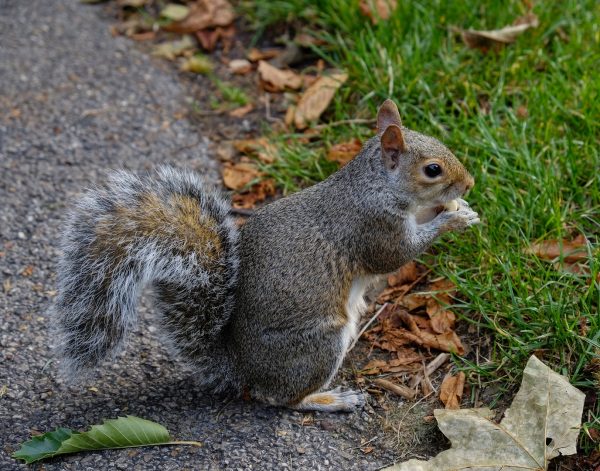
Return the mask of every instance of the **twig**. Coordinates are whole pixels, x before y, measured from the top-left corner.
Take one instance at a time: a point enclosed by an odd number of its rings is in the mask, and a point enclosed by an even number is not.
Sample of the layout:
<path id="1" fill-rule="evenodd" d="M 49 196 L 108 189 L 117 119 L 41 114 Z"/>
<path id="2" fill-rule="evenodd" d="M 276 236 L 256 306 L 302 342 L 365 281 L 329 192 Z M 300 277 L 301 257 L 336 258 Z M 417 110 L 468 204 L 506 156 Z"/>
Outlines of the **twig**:
<path id="1" fill-rule="evenodd" d="M 379 438 L 379 436 L 376 436 L 372 438 L 358 446 L 353 447 L 349 447 L 344 449 L 345 451 L 350 450 L 359 449 L 370 443 Z"/>
<path id="2" fill-rule="evenodd" d="M 314 126 L 313 129 L 323 129 L 325 128 L 348 124 L 365 124 L 372 123 L 376 122 L 376 119 L 357 118 L 353 119 L 349 119 L 337 121 L 329 123 L 326 123 Z"/>
<path id="3" fill-rule="evenodd" d="M 270 106 L 270 94 L 266 93 L 264 95 L 264 99 L 263 99 L 265 106 L 265 117 L 267 121 L 274 122 L 281 122 L 281 119 L 274 117 L 271 115 Z"/>
<path id="4" fill-rule="evenodd" d="M 350 352 L 354 347 L 358 341 L 359 339 L 373 322 L 379 317 L 384 310 L 386 308 L 390 305 L 386 301 L 381 307 L 363 327 L 354 339 L 352 343 L 347 350 L 346 353 Z"/>
<path id="5" fill-rule="evenodd" d="M 423 369 L 423 373 L 419 373 L 413 377 L 409 384 L 411 388 L 415 387 L 420 383 L 424 376 L 429 377 L 450 358 L 450 354 L 446 353 L 441 353 L 433 360 Z"/>
<path id="6" fill-rule="evenodd" d="M 378 378 L 371 381 L 375 384 L 386 390 L 402 397 L 406 399 L 410 400 L 415 399 L 416 393 L 413 389 L 393 383 L 392 382 L 381 378 Z"/>

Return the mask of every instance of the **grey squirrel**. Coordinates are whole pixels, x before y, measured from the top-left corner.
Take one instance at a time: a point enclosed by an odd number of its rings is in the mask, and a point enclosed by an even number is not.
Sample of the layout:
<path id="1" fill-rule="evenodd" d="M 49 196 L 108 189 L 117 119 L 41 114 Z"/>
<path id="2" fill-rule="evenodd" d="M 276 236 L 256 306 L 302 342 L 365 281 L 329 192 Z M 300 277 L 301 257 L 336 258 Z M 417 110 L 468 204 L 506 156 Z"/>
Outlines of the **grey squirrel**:
<path id="1" fill-rule="evenodd" d="M 365 306 L 364 291 L 377 276 L 391 272 L 425 251 L 439 235 L 452 230 L 461 230 L 479 222 L 478 216 L 461 197 L 475 184 L 473 178 L 451 152 L 436 139 L 402 127 L 398 109 L 391 100 L 386 100 L 377 113 L 377 135 L 368 140 L 355 158 L 325 181 L 258 209 L 240 229 L 236 228 L 229 204 L 217 190 L 208 187 L 195 173 L 160 167 L 155 176 L 138 177 L 126 172 L 115 172 L 104 187 L 91 190 L 74 206 L 64 233 L 63 253 L 58 272 L 59 293 L 55 311 L 59 328 L 59 347 L 64 367 L 74 375 L 94 366 L 119 348 L 136 323 L 136 304 L 142 288 L 150 283 L 166 334 L 181 355 L 199 370 L 198 381 L 213 391 L 240 395 L 246 392 L 254 399 L 299 410 L 350 411 L 364 402 L 361 392 L 326 390 L 341 364 Z M 456 199 L 459 209 L 439 212 L 441 206 Z"/>

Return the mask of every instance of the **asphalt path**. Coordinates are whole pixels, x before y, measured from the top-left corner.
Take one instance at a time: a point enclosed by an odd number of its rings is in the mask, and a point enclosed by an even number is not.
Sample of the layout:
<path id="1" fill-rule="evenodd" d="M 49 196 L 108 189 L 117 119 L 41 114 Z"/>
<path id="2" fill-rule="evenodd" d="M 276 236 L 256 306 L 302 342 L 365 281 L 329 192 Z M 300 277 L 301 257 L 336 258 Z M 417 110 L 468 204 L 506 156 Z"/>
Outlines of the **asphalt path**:
<path id="1" fill-rule="evenodd" d="M 202 441 L 203 447 L 156 447 L 80 454 L 53 459 L 34 468 L 49 470 L 83 470 L 128 469 L 138 470 L 225 469 L 377 469 L 391 460 L 364 454 L 357 447 L 368 438 L 375 419 L 371 413 L 307 415 L 243 401 L 230 401 L 204 394 L 195 383 L 194 373 L 166 350 L 152 322 L 153 312 L 149 303 L 142 303 L 142 322 L 124 354 L 102 366 L 94 377 L 74 386 L 60 379 L 51 348 L 52 341 L 50 309 L 55 293 L 55 265 L 59 255 L 58 240 L 65 208 L 87 186 L 101 181 L 109 168 L 126 168 L 141 172 L 162 163 L 195 169 L 216 182 L 219 170 L 210 150 L 210 139 L 182 116 L 188 91 L 171 68 L 141 52 L 127 39 L 110 36 L 110 20 L 100 7 L 83 5 L 74 0 L 0 0 L 0 470 L 27 469 L 9 456 L 24 439 L 59 426 L 82 430 L 105 419 L 131 414 L 164 424 L 176 439 Z"/>

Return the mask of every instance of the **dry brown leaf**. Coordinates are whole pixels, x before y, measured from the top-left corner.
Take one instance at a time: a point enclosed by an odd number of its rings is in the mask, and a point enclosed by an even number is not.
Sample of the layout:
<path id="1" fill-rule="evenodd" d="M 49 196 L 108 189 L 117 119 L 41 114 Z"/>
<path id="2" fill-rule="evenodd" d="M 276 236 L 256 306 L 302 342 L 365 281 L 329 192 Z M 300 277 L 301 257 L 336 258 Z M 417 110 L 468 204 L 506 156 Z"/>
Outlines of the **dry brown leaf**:
<path id="1" fill-rule="evenodd" d="M 491 49 L 497 49 L 503 45 L 511 43 L 515 41 L 517 37 L 523 33 L 528 29 L 537 27 L 539 23 L 537 16 L 533 13 L 529 13 L 519 18 L 512 25 L 496 30 L 485 31 L 471 30 L 458 30 L 461 34 L 463 40 L 468 47 L 472 48 L 476 48 L 486 52 Z"/>
<path id="2" fill-rule="evenodd" d="M 239 190 L 244 188 L 253 180 L 257 179 L 261 174 L 257 166 L 254 162 L 247 160 L 243 160 L 240 162 L 235 164 L 228 162 L 224 164 L 222 172 L 222 177 L 226 187 L 233 190 Z"/>
<path id="3" fill-rule="evenodd" d="M 275 183 L 272 179 L 263 180 L 251 186 L 250 191 L 240 194 L 233 195 L 232 202 L 234 207 L 237 208 L 250 209 L 254 208 L 257 203 L 264 201 L 267 197 L 275 195 L 276 188 Z"/>
<path id="4" fill-rule="evenodd" d="M 146 41 L 152 40 L 156 38 L 156 32 L 154 31 L 146 31 L 144 32 L 134 33 L 129 35 L 128 37 L 133 40 L 141 42 Z"/>
<path id="5" fill-rule="evenodd" d="M 530 253 L 542 259 L 551 260 L 559 258 L 562 254 L 564 261 L 568 263 L 575 263 L 583 260 L 587 260 L 588 256 L 586 248 L 587 244 L 587 240 L 584 235 L 580 234 L 574 239 L 570 241 L 566 239 L 560 241 L 556 240 L 551 240 L 532 244 L 529 250 Z"/>
<path id="6" fill-rule="evenodd" d="M 256 48 L 251 48 L 248 52 L 246 56 L 249 61 L 253 62 L 257 62 L 263 60 L 268 60 L 276 57 L 282 53 L 283 49 L 273 48 L 269 48 L 260 50 Z"/>
<path id="7" fill-rule="evenodd" d="M 362 148 L 362 142 L 357 138 L 352 139 L 352 140 L 334 145 L 329 150 L 327 154 L 327 159 L 330 161 L 337 162 L 341 166 L 343 166 L 353 159 L 356 155 Z"/>
<path id="8" fill-rule="evenodd" d="M 402 353 L 398 352 L 400 358 L 393 358 L 388 361 L 378 359 L 372 360 L 362 368 L 361 373 L 365 375 L 372 375 L 384 373 L 410 372 L 418 370 L 421 366 L 422 356 L 413 350 L 409 349 L 403 348 Z"/>
<path id="9" fill-rule="evenodd" d="M 460 409 L 460 404 L 464 390 L 465 380 L 465 376 L 464 372 L 459 372 L 457 376 L 447 375 L 443 381 L 440 390 L 440 399 L 445 406 L 446 409 Z"/>
<path id="10" fill-rule="evenodd" d="M 308 48 L 312 46 L 321 46 L 327 44 L 325 40 L 317 38 L 313 35 L 306 32 L 297 34 L 294 38 L 294 42 L 299 45 L 303 47 L 307 47 Z"/>
<path id="11" fill-rule="evenodd" d="M 295 104 L 291 104 L 286 111 L 285 117 L 284 118 L 284 122 L 287 127 L 291 127 L 294 121 L 295 112 L 296 110 L 296 106 Z"/>
<path id="12" fill-rule="evenodd" d="M 430 319 L 431 328 L 435 333 L 442 334 L 454 329 L 456 318 L 455 314 L 452 312 L 443 308 L 435 299 L 432 298 L 427 301 L 426 311 Z"/>
<path id="13" fill-rule="evenodd" d="M 309 122 L 317 120 L 329 105 L 336 92 L 347 79 L 348 75 L 342 72 L 336 72 L 329 75 L 323 76 L 318 79 L 307 89 L 301 97 L 296 107 L 294 117 L 294 124 L 299 129 L 305 129 Z"/>
<path id="14" fill-rule="evenodd" d="M 429 299 L 429 296 L 424 295 L 419 293 L 412 293 L 405 296 L 400 300 L 400 304 L 405 307 L 410 311 L 413 311 L 422 307 L 426 306 Z"/>
<path id="15" fill-rule="evenodd" d="M 244 75 L 248 73 L 252 70 L 252 64 L 248 60 L 244 59 L 234 59 L 230 61 L 228 65 L 231 72 L 237 75 Z"/>
<path id="16" fill-rule="evenodd" d="M 359 8 L 363 15 L 368 16 L 373 24 L 377 24 L 381 20 L 387 20 L 397 7 L 397 0 L 361 0 L 359 4 Z"/>
<path id="17" fill-rule="evenodd" d="M 417 265 L 414 261 L 411 261 L 402 266 L 399 270 L 392 274 L 387 277 L 387 281 L 389 286 L 393 286 L 400 285 L 408 283 L 413 283 L 419 276 L 419 271 Z"/>
<path id="18" fill-rule="evenodd" d="M 193 33 L 203 29 L 229 25 L 234 21 L 235 17 L 234 10 L 228 0 L 197 0 L 189 4 L 189 12 L 185 18 L 179 21 L 176 21 L 162 27 L 164 30 L 179 33 Z"/>
<path id="19" fill-rule="evenodd" d="M 238 118 L 243 117 L 254 109 L 254 105 L 252 103 L 248 103 L 248 104 L 238 108 L 234 109 L 228 113 L 229 115 L 230 116 Z"/>
<path id="20" fill-rule="evenodd" d="M 453 352 L 459 355 L 463 355 L 466 351 L 459 338 L 454 331 L 445 332 L 441 334 L 435 334 L 421 329 L 416 322 L 422 322 L 422 318 L 410 314 L 404 311 L 398 311 L 397 314 L 407 327 L 409 331 L 403 334 L 406 338 L 420 345 L 436 349 L 447 352 Z"/>
<path id="21" fill-rule="evenodd" d="M 456 285 L 452 281 L 445 278 L 438 278 L 438 279 L 431 281 L 428 286 L 428 291 L 439 292 L 435 294 L 438 298 L 442 294 L 446 293 L 453 296 L 456 292 Z M 439 293 L 443 291 L 445 293 Z"/>
<path id="22" fill-rule="evenodd" d="M 203 49 L 210 52 L 214 50 L 218 42 L 221 40 L 223 47 L 223 51 L 226 55 L 229 51 L 236 33 L 235 27 L 233 24 L 226 26 L 220 26 L 213 28 L 208 28 L 194 32 Z"/>
<path id="23" fill-rule="evenodd" d="M 260 60 L 258 67 L 258 72 L 261 80 L 261 84 L 264 89 L 269 92 L 280 92 L 287 89 L 298 90 L 302 85 L 302 77 L 294 71 L 278 69 L 267 62 Z"/>
<path id="24" fill-rule="evenodd" d="M 377 299 L 377 303 L 381 304 L 392 301 L 404 305 L 403 298 L 406 293 L 410 287 L 409 285 L 399 285 L 386 288 L 380 293 Z"/>
<path id="25" fill-rule="evenodd" d="M 233 146 L 241 153 L 248 155 L 256 155 L 260 161 L 267 164 L 273 163 L 276 159 L 278 154 L 277 151 L 277 147 L 272 143 L 268 141 L 266 137 L 237 140 L 233 141 Z"/>
<path id="26" fill-rule="evenodd" d="M 370 361 L 362 368 L 361 373 L 365 375 L 371 375 L 380 374 L 383 368 L 387 367 L 387 361 L 379 359 L 375 359 Z"/>

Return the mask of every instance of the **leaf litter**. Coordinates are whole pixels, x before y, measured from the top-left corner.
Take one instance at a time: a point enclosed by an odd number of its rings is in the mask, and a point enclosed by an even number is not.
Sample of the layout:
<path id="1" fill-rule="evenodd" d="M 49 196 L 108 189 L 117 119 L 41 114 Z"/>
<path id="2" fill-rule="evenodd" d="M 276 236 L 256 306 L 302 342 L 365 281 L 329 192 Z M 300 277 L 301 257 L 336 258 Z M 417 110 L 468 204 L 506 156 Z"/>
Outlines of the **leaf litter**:
<path id="1" fill-rule="evenodd" d="M 449 359 L 448 352 L 464 356 L 466 349 L 456 331 L 456 316 L 450 308 L 456 293 L 456 286 L 450 281 L 443 278 L 427 280 L 429 271 L 417 263 L 413 261 L 406 264 L 396 272 L 387 277 L 387 286 L 379 295 L 375 303 L 383 306 L 378 313 L 378 323 L 364 332 L 361 338 L 368 343 L 371 351 L 387 352 L 388 358 L 383 360 L 380 355 L 368 362 L 358 374 L 363 376 L 392 375 L 387 379 L 403 387 L 407 382 L 417 395 L 419 387 L 423 395 L 428 395 L 435 390 L 429 376 Z M 443 352 L 430 362 L 431 368 L 425 363 L 431 359 L 434 351 Z M 453 403 L 460 405 L 460 396 Z M 420 291 L 412 291 L 417 287 Z M 444 404 L 448 400 L 444 396 Z"/>

